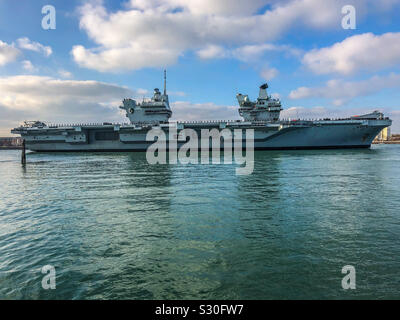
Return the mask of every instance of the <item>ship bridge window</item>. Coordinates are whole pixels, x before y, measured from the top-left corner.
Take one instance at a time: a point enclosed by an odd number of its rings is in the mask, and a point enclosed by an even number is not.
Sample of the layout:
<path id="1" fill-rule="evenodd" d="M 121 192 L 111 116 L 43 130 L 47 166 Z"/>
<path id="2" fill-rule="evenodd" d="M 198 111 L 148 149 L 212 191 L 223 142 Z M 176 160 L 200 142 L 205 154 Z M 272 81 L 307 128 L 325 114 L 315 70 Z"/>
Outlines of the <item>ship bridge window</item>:
<path id="1" fill-rule="evenodd" d="M 107 132 L 108 131 L 104 132 L 96 132 L 95 135 L 95 139 L 99 141 L 108 141 L 113 140 L 111 141 L 118 140 L 119 140 L 119 134 L 120 133 L 111 131 Z"/>

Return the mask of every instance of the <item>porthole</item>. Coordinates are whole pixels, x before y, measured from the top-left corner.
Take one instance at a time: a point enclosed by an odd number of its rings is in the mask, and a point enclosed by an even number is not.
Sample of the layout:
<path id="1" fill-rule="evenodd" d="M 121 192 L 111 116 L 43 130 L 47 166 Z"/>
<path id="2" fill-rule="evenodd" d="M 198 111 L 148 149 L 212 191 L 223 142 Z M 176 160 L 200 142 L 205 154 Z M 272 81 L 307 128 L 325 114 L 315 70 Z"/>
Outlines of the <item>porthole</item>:
<path id="1" fill-rule="evenodd" d="M 129 111 L 129 113 L 133 114 L 134 113 L 134 109 L 132 108 L 130 108 Z"/>

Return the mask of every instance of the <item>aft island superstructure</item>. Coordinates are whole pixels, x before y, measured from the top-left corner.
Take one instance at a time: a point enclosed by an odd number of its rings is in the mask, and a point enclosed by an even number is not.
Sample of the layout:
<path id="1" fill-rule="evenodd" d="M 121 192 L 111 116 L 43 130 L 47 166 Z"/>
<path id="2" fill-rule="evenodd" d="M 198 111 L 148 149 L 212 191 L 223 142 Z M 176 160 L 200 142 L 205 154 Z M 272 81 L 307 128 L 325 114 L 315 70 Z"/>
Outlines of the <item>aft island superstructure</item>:
<path id="1" fill-rule="evenodd" d="M 340 119 L 300 120 L 280 120 L 280 114 L 282 110 L 281 101 L 268 95 L 267 91 L 268 85 L 264 84 L 259 87 L 259 95 L 256 101 L 251 101 L 247 95 L 237 94 L 237 98 L 239 105 L 239 113 L 243 120 L 201 121 L 183 122 L 185 121 L 169 122 L 172 113 L 166 88 L 166 76 L 164 73 L 164 90 L 162 94 L 156 87 L 152 98 L 139 102 L 132 99 L 124 99 L 121 107 L 125 112 L 130 123 L 122 124 L 115 123 L 56 125 L 49 125 L 41 121 L 27 121 L 19 127 L 12 129 L 12 133 L 20 135 L 25 140 L 27 149 L 34 151 L 54 152 L 81 151 L 145 151 L 155 141 L 147 141 L 146 136 L 150 129 L 162 130 L 168 137 L 171 132 L 176 133 L 178 147 L 186 142 L 187 138 L 179 139 L 180 135 L 184 129 L 192 129 L 197 132 L 199 137 L 202 129 L 229 130 L 233 133 L 236 129 L 242 129 L 244 138 L 246 129 L 254 129 L 254 149 L 318 149 L 341 148 L 369 148 L 373 140 L 383 128 L 390 126 L 392 121 L 378 111 L 363 115 Z"/>

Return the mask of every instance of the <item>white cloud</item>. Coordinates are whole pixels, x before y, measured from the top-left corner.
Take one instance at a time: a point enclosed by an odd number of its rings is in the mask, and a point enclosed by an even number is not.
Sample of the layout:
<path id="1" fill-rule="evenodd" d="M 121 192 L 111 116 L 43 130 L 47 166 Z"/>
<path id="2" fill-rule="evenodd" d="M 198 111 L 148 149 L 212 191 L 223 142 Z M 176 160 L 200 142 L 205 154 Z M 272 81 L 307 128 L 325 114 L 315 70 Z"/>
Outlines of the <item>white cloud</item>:
<path id="1" fill-rule="evenodd" d="M 260 62 L 262 59 L 264 54 L 274 52 L 282 52 L 286 54 L 298 57 L 301 55 L 302 51 L 298 49 L 292 47 L 288 45 L 278 45 L 270 43 L 264 43 L 260 44 L 256 44 L 240 46 L 232 49 L 228 49 L 221 46 L 215 45 L 209 45 L 201 49 L 196 52 L 199 57 L 203 59 L 228 58 L 233 58 L 243 62 L 250 63 Z"/>
<path id="2" fill-rule="evenodd" d="M 270 43 L 259 44 L 247 45 L 233 49 L 231 55 L 235 58 L 244 62 L 253 62 L 260 59 L 265 53 L 270 52 L 283 52 L 288 55 L 297 56 L 301 56 L 301 50 L 292 47 L 288 45 L 278 45 Z"/>
<path id="3" fill-rule="evenodd" d="M 272 93 L 271 96 L 272 98 L 277 99 L 281 99 L 281 95 L 278 93 Z"/>
<path id="4" fill-rule="evenodd" d="M 16 48 L 15 48 L 13 44 L 10 45 L 0 40 L 0 66 L 3 66 L 7 64 L 16 60 L 20 54 L 20 51 Z"/>
<path id="5" fill-rule="evenodd" d="M 172 120 L 184 120 L 188 121 L 203 120 L 231 120 L 240 119 L 237 106 L 223 106 L 217 105 L 213 103 L 193 103 L 185 101 L 179 101 L 171 103 L 171 107 L 173 112 Z"/>
<path id="6" fill-rule="evenodd" d="M 182 8 L 193 14 L 205 14 L 228 15 L 226 16 L 237 15 L 242 16 L 254 13 L 261 7 L 277 1 L 265 0 L 237 0 L 233 1 L 229 0 L 189 0 L 191 1 L 183 0 L 130 0 L 128 7 L 145 11 L 153 10 L 162 11 L 169 11 L 178 8 Z"/>
<path id="7" fill-rule="evenodd" d="M 273 68 L 263 68 L 260 74 L 261 76 L 264 80 L 268 81 L 274 78 L 278 75 L 279 71 L 277 69 Z"/>
<path id="8" fill-rule="evenodd" d="M 95 81 L 85 81 L 61 80 L 43 76 L 30 76 L 22 75 L 20 76 L 13 76 L 0 78 L 0 90 L 3 94 L 0 97 L 0 104 L 6 107 L 14 109 L 23 109 L 27 108 L 41 110 L 43 106 L 52 110 L 51 103 L 67 102 L 70 99 L 79 99 L 80 102 L 105 102 L 113 100 L 117 97 L 121 99 L 133 94 L 130 89 L 116 85 Z"/>
<path id="9" fill-rule="evenodd" d="M 180 0 L 132 0 L 124 10 L 109 13 L 100 0 L 87 3 L 80 8 L 80 26 L 98 46 L 88 49 L 81 45 L 73 46 L 72 53 L 74 59 L 80 66 L 101 71 L 123 71 L 148 67 L 160 67 L 175 63 L 180 56 L 189 50 L 196 51 L 201 58 L 219 57 L 224 56 L 224 47 L 241 47 L 249 45 L 258 45 L 278 38 L 294 26 L 319 29 L 330 28 L 339 28 L 341 16 L 340 7 L 349 0 L 293 0 L 279 1 L 249 0 L 230 1 L 196 0 L 192 1 Z M 272 6 L 265 11 L 266 3 Z M 352 2 L 362 3 L 362 0 L 352 0 Z"/>
<path id="10" fill-rule="evenodd" d="M 62 69 L 61 69 L 57 71 L 59 72 L 58 73 L 60 77 L 64 78 L 69 79 L 73 77 L 73 74 L 70 72 L 66 70 Z"/>
<path id="11" fill-rule="evenodd" d="M 130 97 L 138 93 L 122 86 L 95 81 L 84 81 L 62 80 L 41 76 L 25 76 L 0 77 L 0 128 L 0 132 L 6 132 L 24 120 L 33 120 L 37 119 L 54 123 L 120 121 L 126 121 L 126 119 L 120 112 L 118 108 L 123 98 Z"/>
<path id="12" fill-rule="evenodd" d="M 149 94 L 149 91 L 146 89 L 140 88 L 136 90 L 137 94 L 138 95 L 143 97 L 144 96 Z"/>
<path id="13" fill-rule="evenodd" d="M 168 91 L 168 95 L 170 96 L 177 97 L 182 97 L 186 96 L 186 93 L 182 91 Z"/>
<path id="14" fill-rule="evenodd" d="M 32 61 L 26 60 L 25 60 L 21 62 L 22 64 L 23 69 L 25 69 L 27 71 L 32 72 L 36 70 L 36 69 L 31 62 Z"/>
<path id="15" fill-rule="evenodd" d="M 320 49 L 315 49 L 307 53 L 302 60 L 303 64 L 316 74 L 322 74 L 337 73 L 345 75 L 349 75 L 361 70 L 375 71 L 380 69 L 392 67 L 400 64 L 400 32 L 398 33 L 386 33 L 382 35 L 375 35 L 371 33 L 367 33 L 353 36 L 347 38 L 341 42 L 336 43 L 332 46 Z"/>
<path id="16" fill-rule="evenodd" d="M 17 41 L 18 46 L 22 49 L 29 50 L 41 53 L 45 56 L 48 57 L 52 54 L 52 50 L 50 46 L 45 46 L 39 43 L 40 42 L 31 41 L 29 38 L 25 37 L 23 38 L 19 38 Z"/>
<path id="17" fill-rule="evenodd" d="M 226 51 L 223 47 L 215 45 L 209 45 L 201 49 L 196 52 L 198 56 L 202 59 L 208 59 L 223 58 L 227 56 L 227 52 Z"/>
<path id="18" fill-rule="evenodd" d="M 142 48 L 138 45 L 133 44 L 124 48 L 109 49 L 104 51 L 92 50 L 87 50 L 82 46 L 78 45 L 73 47 L 72 53 L 76 62 L 81 66 L 103 72 L 111 71 L 110 72 L 139 69 L 143 67 L 164 67 L 175 63 L 179 54 L 177 51 L 165 49 L 150 49 Z"/>
<path id="19" fill-rule="evenodd" d="M 353 81 L 331 80 L 326 83 L 325 86 L 319 87 L 301 87 L 290 92 L 289 98 L 294 99 L 301 99 L 312 98 L 314 97 L 331 99 L 335 105 L 339 106 L 357 97 L 371 95 L 380 91 L 386 88 L 400 88 L 400 74 L 391 73 L 391 74 L 384 76 L 375 76 L 365 80 L 359 81 Z"/>

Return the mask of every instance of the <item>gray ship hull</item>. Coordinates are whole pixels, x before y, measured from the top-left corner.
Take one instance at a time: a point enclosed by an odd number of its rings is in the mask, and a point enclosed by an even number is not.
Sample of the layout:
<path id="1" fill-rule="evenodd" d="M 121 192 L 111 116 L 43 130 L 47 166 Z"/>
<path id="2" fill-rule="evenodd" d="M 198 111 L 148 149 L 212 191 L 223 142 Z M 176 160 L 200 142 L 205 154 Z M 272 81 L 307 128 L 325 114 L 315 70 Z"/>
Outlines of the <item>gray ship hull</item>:
<path id="1" fill-rule="evenodd" d="M 243 133 L 248 129 L 254 129 L 254 150 L 316 149 L 355 148 L 369 148 L 373 140 L 383 128 L 391 125 L 391 119 L 371 119 L 365 120 L 343 119 L 343 120 L 299 121 L 281 121 L 273 123 L 254 123 L 241 121 L 221 122 L 183 122 L 160 125 L 160 129 L 168 136 L 171 130 L 176 130 L 178 135 L 184 129 L 192 129 L 200 135 L 202 129 L 227 129 L 232 132 L 236 129 L 242 129 Z M 107 125 L 87 125 L 59 126 L 39 128 L 19 128 L 13 129 L 13 133 L 18 133 L 25 139 L 27 149 L 39 152 L 123 152 L 144 151 L 156 141 L 146 141 L 146 135 L 152 126 L 109 124 Z M 179 149 L 186 141 L 178 141 L 177 145 Z"/>

